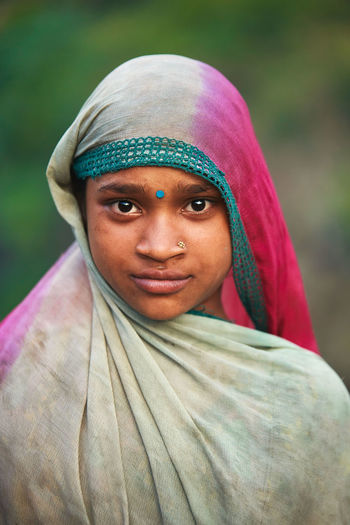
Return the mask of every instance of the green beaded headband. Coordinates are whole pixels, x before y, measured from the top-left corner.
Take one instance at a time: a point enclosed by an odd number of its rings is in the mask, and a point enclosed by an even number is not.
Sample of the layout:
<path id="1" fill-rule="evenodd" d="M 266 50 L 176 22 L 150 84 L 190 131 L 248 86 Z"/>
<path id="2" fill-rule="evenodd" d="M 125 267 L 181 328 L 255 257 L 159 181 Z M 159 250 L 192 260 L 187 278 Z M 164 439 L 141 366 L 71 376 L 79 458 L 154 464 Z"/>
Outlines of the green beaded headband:
<path id="1" fill-rule="evenodd" d="M 267 331 L 267 318 L 260 277 L 250 245 L 244 229 L 236 202 L 224 174 L 211 160 L 208 156 L 196 147 L 182 141 L 161 137 L 139 137 L 105 144 L 88 151 L 76 158 L 73 163 L 73 169 L 77 178 L 82 179 L 89 177 L 94 178 L 101 175 L 137 166 L 164 166 L 177 168 L 201 176 L 218 188 L 226 204 L 229 215 L 233 255 L 233 273 L 238 293 L 246 309 L 257 329 Z"/>

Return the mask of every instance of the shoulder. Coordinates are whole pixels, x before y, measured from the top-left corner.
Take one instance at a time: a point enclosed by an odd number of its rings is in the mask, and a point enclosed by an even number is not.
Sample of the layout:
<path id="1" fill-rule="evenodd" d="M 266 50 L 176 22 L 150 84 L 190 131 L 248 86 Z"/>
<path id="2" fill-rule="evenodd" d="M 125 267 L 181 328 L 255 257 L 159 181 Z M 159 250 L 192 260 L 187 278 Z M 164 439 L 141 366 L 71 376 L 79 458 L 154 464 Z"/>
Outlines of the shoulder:
<path id="1" fill-rule="evenodd" d="M 282 347 L 272 352 L 271 359 L 273 364 L 275 405 L 284 411 L 283 420 L 288 422 L 288 426 L 300 425 L 300 435 L 303 435 L 303 447 L 308 448 L 323 447 L 324 453 L 333 451 L 330 456 L 338 457 L 350 439 L 350 398 L 348 390 L 340 377 L 327 363 L 322 357 L 308 350 L 287 343 L 285 348 Z"/>
<path id="2" fill-rule="evenodd" d="M 233 327 L 235 334 L 235 339 L 250 347 L 248 352 L 246 346 L 243 347 L 244 356 L 259 373 L 264 375 L 266 381 L 274 384 L 280 395 L 285 401 L 286 405 L 298 403 L 300 411 L 306 412 L 310 409 L 310 416 L 313 411 L 319 411 L 324 414 L 331 413 L 340 419 L 350 422 L 350 397 L 347 389 L 339 376 L 320 355 L 277 336 L 243 327 Z"/>
<path id="3" fill-rule="evenodd" d="M 26 297 L 0 324 L 0 380 L 4 377 L 23 350 L 29 345 L 43 346 L 46 342 L 55 337 L 56 331 L 69 330 L 82 323 L 90 322 L 92 300 L 86 267 L 77 245 L 73 244 L 58 260 Z"/>

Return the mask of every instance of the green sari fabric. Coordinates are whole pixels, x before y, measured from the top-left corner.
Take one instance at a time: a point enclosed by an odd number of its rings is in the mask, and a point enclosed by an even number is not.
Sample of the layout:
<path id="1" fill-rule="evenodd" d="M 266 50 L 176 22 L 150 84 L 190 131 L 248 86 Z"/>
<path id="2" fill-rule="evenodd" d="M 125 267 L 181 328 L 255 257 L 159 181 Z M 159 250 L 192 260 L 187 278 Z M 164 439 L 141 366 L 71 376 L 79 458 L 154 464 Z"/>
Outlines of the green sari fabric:
<path id="1" fill-rule="evenodd" d="M 39 300 L 33 294 L 28 298 L 32 304 L 38 302 L 30 327 L 21 343 L 22 351 L 2 383 L 0 433 L 1 487 L 0 494 L 1 523 L 104 524 L 126 523 L 209 524 L 347 524 L 350 513 L 350 406 L 348 394 L 340 379 L 320 357 L 278 337 L 222 321 L 185 314 L 172 321 L 156 322 L 142 317 L 120 301 L 119 306 L 98 277 L 88 273 L 79 249 L 75 244 L 47 278 Z"/>
<path id="2" fill-rule="evenodd" d="M 350 402 L 348 392 L 340 379 L 321 357 L 279 337 L 227 322 L 186 313 L 171 321 L 152 321 L 132 310 L 106 283 L 92 260 L 78 205 L 72 191 L 70 168 L 73 157 L 84 149 L 84 132 L 93 136 L 92 114 L 97 111 L 92 97 L 59 143 L 47 168 L 50 187 L 58 210 L 72 227 L 77 240 L 21 304 L 0 326 L 1 383 L 0 390 L 0 524 L 97 524 L 162 524 L 337 525 L 350 523 Z"/>

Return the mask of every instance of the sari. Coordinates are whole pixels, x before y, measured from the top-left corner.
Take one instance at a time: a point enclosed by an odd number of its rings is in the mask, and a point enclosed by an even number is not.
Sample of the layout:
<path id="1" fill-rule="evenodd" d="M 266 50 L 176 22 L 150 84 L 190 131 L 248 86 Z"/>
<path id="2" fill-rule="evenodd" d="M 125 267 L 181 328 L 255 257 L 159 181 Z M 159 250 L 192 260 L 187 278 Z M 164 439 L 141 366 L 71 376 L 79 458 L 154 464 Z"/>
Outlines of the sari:
<path id="1" fill-rule="evenodd" d="M 76 240 L 27 297 L 0 325 L 1 386 L 0 451 L 0 523 L 141 524 L 282 524 L 347 524 L 350 513 L 350 401 L 343 382 L 318 354 L 297 262 L 273 185 L 252 128 L 247 107 L 238 92 L 226 78 L 210 66 L 191 59 L 167 54 L 136 58 L 115 69 L 97 87 L 55 149 L 46 172 L 57 209 L 73 229 Z M 114 292 L 98 271 L 92 259 L 79 207 L 73 191 L 72 176 L 85 176 L 99 161 L 107 170 L 139 165 L 171 165 L 211 180 L 229 200 L 234 265 L 223 286 L 222 302 L 231 322 L 185 313 L 169 321 L 153 321 L 136 312 Z"/>

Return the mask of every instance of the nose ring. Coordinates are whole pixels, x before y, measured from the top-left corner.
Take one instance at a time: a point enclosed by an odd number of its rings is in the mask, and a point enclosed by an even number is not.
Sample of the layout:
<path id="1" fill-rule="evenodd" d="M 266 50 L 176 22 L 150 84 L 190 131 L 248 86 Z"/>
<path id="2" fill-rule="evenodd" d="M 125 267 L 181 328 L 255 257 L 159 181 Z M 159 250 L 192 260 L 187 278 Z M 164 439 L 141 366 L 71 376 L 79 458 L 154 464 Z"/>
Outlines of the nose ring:
<path id="1" fill-rule="evenodd" d="M 181 241 L 180 240 L 177 244 L 180 248 L 185 249 L 186 247 L 186 246 L 185 242 Z"/>

